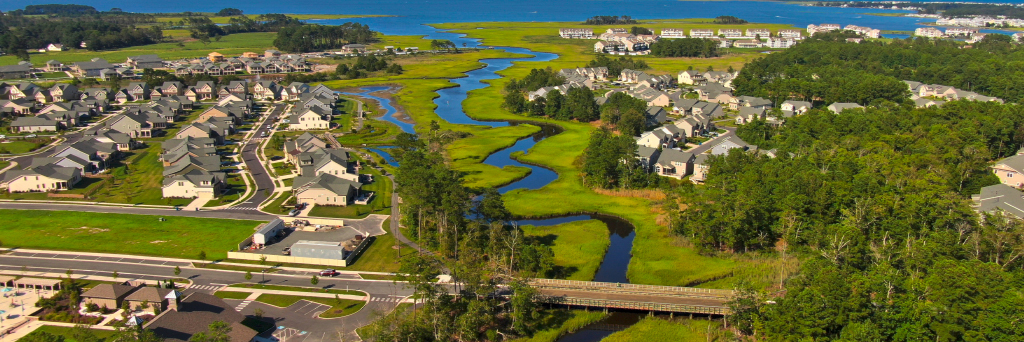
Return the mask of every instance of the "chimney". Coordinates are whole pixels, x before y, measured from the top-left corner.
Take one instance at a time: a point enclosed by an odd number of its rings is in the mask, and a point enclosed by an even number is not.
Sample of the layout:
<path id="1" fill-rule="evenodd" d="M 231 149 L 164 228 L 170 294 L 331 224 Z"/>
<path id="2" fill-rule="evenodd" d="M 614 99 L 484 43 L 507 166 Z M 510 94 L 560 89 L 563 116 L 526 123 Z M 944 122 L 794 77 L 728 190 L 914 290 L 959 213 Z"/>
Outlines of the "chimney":
<path id="1" fill-rule="evenodd" d="M 176 290 L 173 290 L 164 297 L 168 300 L 167 309 L 172 310 L 177 311 L 180 300 L 182 293 Z"/>

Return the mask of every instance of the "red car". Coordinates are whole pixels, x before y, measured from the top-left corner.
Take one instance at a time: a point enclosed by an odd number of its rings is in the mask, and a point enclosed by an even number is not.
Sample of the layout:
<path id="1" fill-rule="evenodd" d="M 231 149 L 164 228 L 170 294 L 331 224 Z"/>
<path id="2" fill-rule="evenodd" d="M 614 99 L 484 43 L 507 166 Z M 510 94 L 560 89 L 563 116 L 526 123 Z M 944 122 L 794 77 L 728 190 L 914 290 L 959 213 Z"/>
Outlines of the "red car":
<path id="1" fill-rule="evenodd" d="M 326 270 L 320 271 L 319 275 L 321 276 L 332 277 L 338 275 L 340 273 L 333 269 L 328 269 Z"/>

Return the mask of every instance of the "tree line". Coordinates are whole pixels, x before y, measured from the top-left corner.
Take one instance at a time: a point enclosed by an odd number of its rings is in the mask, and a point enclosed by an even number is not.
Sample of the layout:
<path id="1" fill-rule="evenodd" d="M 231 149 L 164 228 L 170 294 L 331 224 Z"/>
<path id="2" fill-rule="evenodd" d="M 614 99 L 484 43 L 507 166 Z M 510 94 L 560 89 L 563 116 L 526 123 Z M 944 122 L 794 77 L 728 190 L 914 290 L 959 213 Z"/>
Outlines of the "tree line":
<path id="1" fill-rule="evenodd" d="M 53 43 L 62 44 L 70 48 L 78 48 L 81 43 L 86 43 L 86 48 L 93 51 L 120 48 L 154 43 L 160 41 L 163 37 L 162 29 L 156 28 L 137 28 L 133 24 L 110 21 L 102 17 L 98 19 L 86 17 L 77 17 L 54 19 L 29 17 L 14 15 L 0 16 L 0 47 L 10 54 L 16 55 L 25 60 L 29 59 L 26 49 L 42 49 Z"/>
<path id="2" fill-rule="evenodd" d="M 452 169 L 440 152 L 448 141 L 437 125 L 433 125 L 426 139 L 404 132 L 398 136 L 393 156 L 400 162 L 395 178 L 404 206 L 403 224 L 418 243 L 435 252 L 406 256 L 401 259 L 401 278 L 414 289 L 422 305 L 411 311 L 400 310 L 381 319 L 368 328 L 367 337 L 380 341 L 469 341 L 511 339 L 532 334 L 541 322 L 540 308 L 532 301 L 537 292 L 525 283 L 524 278 L 553 275 L 557 268 L 553 266 L 553 252 L 540 238 L 526 235 L 514 222 L 499 193 L 495 189 L 477 190 L 462 186 L 462 174 Z M 447 288 L 436 282 L 436 276 L 449 273 L 454 279 L 455 288 Z"/>
<path id="3" fill-rule="evenodd" d="M 549 67 L 545 69 L 532 69 L 529 74 L 522 79 L 510 78 L 504 89 L 507 93 L 516 92 L 526 92 L 533 91 L 545 87 L 551 87 L 565 84 L 565 78 Z"/>
<path id="4" fill-rule="evenodd" d="M 583 24 L 586 25 L 616 25 L 633 24 L 637 24 L 638 22 L 629 16 L 595 16 L 587 19 Z"/>
<path id="5" fill-rule="evenodd" d="M 506 92 L 504 97 L 503 108 L 517 114 L 527 114 L 535 116 L 545 116 L 563 121 L 576 120 L 582 122 L 588 122 L 600 119 L 599 108 L 594 99 L 594 92 L 586 87 L 570 87 L 564 95 L 559 90 L 553 90 L 547 93 L 545 97 L 538 97 L 531 102 L 527 101 L 523 92 L 519 91 Z"/>
<path id="6" fill-rule="evenodd" d="M 777 129 L 760 122 L 739 127 L 737 136 L 764 149 L 776 149 L 775 158 L 739 150 L 709 158 L 710 172 L 700 191 L 684 187 L 680 194 L 689 207 L 672 220 L 672 230 L 704 254 L 743 253 L 798 256 L 802 261 L 800 275 L 780 284 L 741 283 L 742 294 L 732 303 L 731 323 L 740 333 L 766 340 L 794 340 L 803 339 L 849 341 L 971 340 L 982 335 L 987 342 L 1021 340 L 1024 331 L 1009 323 L 1021 315 L 1024 245 L 1024 224 L 1019 220 L 1001 216 L 980 218 L 971 208 L 970 196 L 982 187 L 1000 182 L 988 168 L 990 161 L 1012 155 L 1024 144 L 1024 107 L 984 102 L 955 101 L 938 108 L 920 108 L 887 101 L 866 110 L 837 115 L 821 109 L 791 119 Z M 768 295 L 784 288 L 784 294 Z"/>
<path id="7" fill-rule="evenodd" d="M 635 189 L 655 187 L 661 185 L 661 177 L 648 171 L 637 157 L 638 146 L 634 137 L 626 134 L 617 135 L 606 129 L 600 129 L 593 132 L 589 139 L 588 145 L 581 158 L 582 162 L 581 174 L 585 186 L 606 189 L 614 188 Z"/>
<path id="8" fill-rule="evenodd" d="M 283 51 L 299 53 L 315 51 L 321 51 L 339 48 L 347 44 L 366 44 L 376 41 L 375 32 L 370 30 L 369 26 L 358 23 L 349 22 L 337 26 L 307 25 L 283 27 L 278 32 L 274 45 Z"/>
<path id="9" fill-rule="evenodd" d="M 595 59 L 590 61 L 586 66 L 591 68 L 598 67 L 604 67 L 608 68 L 609 77 L 617 77 L 623 69 L 642 70 L 650 69 L 644 60 L 634 60 L 631 56 L 629 58 L 622 56 L 616 59 L 610 58 L 604 54 L 600 54 Z"/>
<path id="10" fill-rule="evenodd" d="M 842 32 L 826 34 L 818 34 L 791 48 L 765 56 L 747 64 L 733 82 L 737 94 L 766 97 L 778 103 L 790 97 L 823 103 L 848 102 L 868 104 L 875 99 L 898 101 L 908 98 L 907 87 L 901 80 L 909 80 L 932 84 L 940 84 L 1016 102 L 1024 98 L 1024 75 L 1018 72 L 1018 65 L 1024 61 L 1024 49 L 1009 42 L 1009 37 L 1004 35 L 990 35 L 966 50 L 963 43 L 951 41 L 932 41 L 921 39 L 894 40 L 890 43 L 873 42 L 845 43 Z"/>
<path id="11" fill-rule="evenodd" d="M 699 38 L 681 38 L 679 39 L 662 39 L 652 44 L 650 48 L 652 55 L 660 57 L 693 57 L 706 58 L 719 57 L 718 42 L 709 39 Z"/>

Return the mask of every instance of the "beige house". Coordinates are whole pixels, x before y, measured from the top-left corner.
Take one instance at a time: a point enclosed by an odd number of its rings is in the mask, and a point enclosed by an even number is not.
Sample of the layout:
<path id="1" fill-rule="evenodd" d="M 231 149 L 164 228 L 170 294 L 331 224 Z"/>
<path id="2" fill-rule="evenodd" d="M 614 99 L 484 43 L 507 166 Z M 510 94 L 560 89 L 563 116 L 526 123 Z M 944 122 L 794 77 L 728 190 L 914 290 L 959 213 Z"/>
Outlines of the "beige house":
<path id="1" fill-rule="evenodd" d="M 0 186 L 6 187 L 8 191 L 12 193 L 23 192 L 35 192 L 62 191 L 70 189 L 82 178 L 82 170 L 78 168 L 52 165 L 43 165 L 23 170 L 9 170 L 4 173 L 4 177 Z"/>
<path id="2" fill-rule="evenodd" d="M 318 205 L 335 206 L 347 206 L 349 202 L 355 199 L 361 187 L 360 183 L 338 177 L 330 174 L 325 173 L 312 177 L 297 177 L 294 182 L 293 193 L 298 202 Z"/>
<path id="3" fill-rule="evenodd" d="M 202 196 L 212 198 L 219 194 L 223 188 L 224 184 L 222 172 L 207 172 L 199 170 L 194 170 L 185 174 L 172 176 L 165 178 L 163 182 L 162 193 L 162 198 L 196 198 Z"/>
<path id="4" fill-rule="evenodd" d="M 693 167 L 693 171 L 690 180 L 694 183 L 699 184 L 703 183 L 706 179 L 707 175 L 709 171 L 708 156 L 707 154 L 701 154 L 696 156 L 692 163 Z"/>
<path id="5" fill-rule="evenodd" d="M 154 287 L 141 287 L 124 298 L 124 301 L 129 302 L 130 307 L 134 309 L 135 308 L 145 304 L 149 306 L 150 310 L 158 308 L 162 311 L 167 308 L 168 299 L 165 297 L 173 290 Z"/>
<path id="6" fill-rule="evenodd" d="M 1024 150 L 1018 152 L 1018 154 L 998 161 L 991 167 L 993 171 L 1000 180 L 1001 183 L 1018 188 L 1024 187 Z"/>
<path id="7" fill-rule="evenodd" d="M 55 132 L 59 129 L 60 123 L 47 117 L 39 116 L 37 117 L 18 117 L 9 125 L 14 132 L 22 133 L 39 132 Z"/>
<path id="8" fill-rule="evenodd" d="M 317 107 L 310 107 L 288 117 L 290 130 L 325 130 L 330 128 L 330 115 Z"/>
<path id="9" fill-rule="evenodd" d="M 116 284 L 100 284 L 81 294 L 82 302 L 84 305 L 93 304 L 103 307 L 114 309 L 120 308 L 121 304 L 127 296 L 137 289 L 132 286 Z"/>

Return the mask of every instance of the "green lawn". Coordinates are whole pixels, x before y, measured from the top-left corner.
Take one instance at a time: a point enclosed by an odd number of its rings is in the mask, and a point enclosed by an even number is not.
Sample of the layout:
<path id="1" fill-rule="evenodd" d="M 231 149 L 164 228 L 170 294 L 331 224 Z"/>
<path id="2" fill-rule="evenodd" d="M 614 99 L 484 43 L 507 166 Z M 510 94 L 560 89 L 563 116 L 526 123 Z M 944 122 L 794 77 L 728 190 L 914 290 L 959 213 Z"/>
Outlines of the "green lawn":
<path id="1" fill-rule="evenodd" d="M 28 340 L 42 334 L 43 332 L 59 336 L 64 338 L 63 341 L 68 342 L 81 342 L 72 338 L 74 328 L 68 327 L 43 325 L 21 339 L 19 340 Z M 88 329 L 100 340 L 96 341 L 88 341 L 91 342 L 101 342 L 114 339 L 115 331 L 110 330 Z"/>
<path id="2" fill-rule="evenodd" d="M 284 203 L 286 203 L 292 196 L 290 192 L 278 196 L 279 197 L 263 208 L 263 210 L 269 212 L 282 215 L 287 214 L 294 208 L 292 207 L 283 207 Z"/>
<path id="3" fill-rule="evenodd" d="M 248 297 L 252 293 L 247 292 L 227 291 L 217 291 L 214 296 L 224 299 L 244 299 Z"/>
<path id="4" fill-rule="evenodd" d="M 0 154 L 20 154 L 30 152 L 48 144 L 51 140 L 48 138 L 39 138 L 35 139 L 13 139 L 8 142 L 0 143 Z"/>
<path id="5" fill-rule="evenodd" d="M 301 300 L 305 300 L 331 306 L 331 307 L 319 315 L 320 318 L 335 318 L 349 315 L 359 311 L 365 305 L 365 301 L 342 299 L 338 300 L 331 298 L 310 297 L 268 294 L 264 294 L 258 297 L 256 301 L 279 307 L 287 307 L 292 305 Z"/>
<path id="6" fill-rule="evenodd" d="M 237 288 L 245 288 L 269 290 L 291 291 L 300 292 L 325 293 L 335 294 L 363 296 L 367 295 L 365 292 L 353 290 L 330 289 L 317 287 L 306 287 L 262 284 L 250 283 L 243 283 L 241 284 L 233 284 L 228 287 Z"/>
<path id="7" fill-rule="evenodd" d="M 21 210 L 0 209 L 0 215 L 3 219 L 5 228 L 0 236 L 5 247 L 15 247 L 132 254 L 184 258 L 196 258 L 200 251 L 204 251 L 210 260 L 226 258 L 226 251 L 236 248 L 237 243 L 249 236 L 260 221 L 139 215 L 63 211 Z M 161 217 L 166 221 L 158 221 Z"/>
<path id="8" fill-rule="evenodd" d="M 346 267 L 345 271 L 364 271 L 387 272 L 396 272 L 399 270 L 398 255 L 399 250 L 395 249 L 395 239 L 393 235 L 389 233 L 382 235 L 376 236 L 369 247 L 355 260 L 353 264 Z M 407 257 L 416 253 L 415 250 L 403 244 L 401 251 L 402 257 Z M 390 233 L 390 218 L 382 224 Z"/>
<path id="9" fill-rule="evenodd" d="M 554 262 L 557 268 L 552 275 L 556 278 L 587 281 L 592 280 L 602 261 L 609 245 L 609 233 L 605 224 L 597 220 L 586 220 L 545 227 L 523 226 L 523 230 L 527 235 L 535 237 L 545 244 L 551 246 L 554 253 Z"/>
<path id="10" fill-rule="evenodd" d="M 227 192 L 212 200 L 206 203 L 203 207 L 212 207 L 229 204 L 237 200 L 245 194 L 247 188 L 246 187 L 245 182 L 241 177 L 250 177 L 249 174 L 230 173 L 227 179 L 227 187 L 225 188 Z M 251 177 L 250 182 L 252 182 Z"/>

